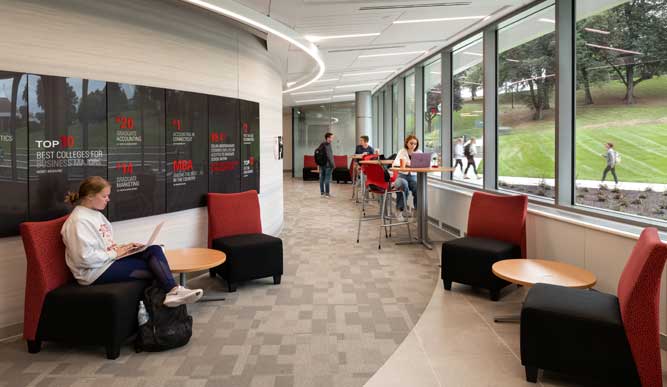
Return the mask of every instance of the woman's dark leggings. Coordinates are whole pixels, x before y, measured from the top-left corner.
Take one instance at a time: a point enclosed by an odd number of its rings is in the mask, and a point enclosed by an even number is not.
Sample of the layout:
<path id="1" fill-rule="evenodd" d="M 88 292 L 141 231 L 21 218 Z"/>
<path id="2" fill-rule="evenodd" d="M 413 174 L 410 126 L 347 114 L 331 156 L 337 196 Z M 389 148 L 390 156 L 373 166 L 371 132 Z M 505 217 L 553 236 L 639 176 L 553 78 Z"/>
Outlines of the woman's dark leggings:
<path id="1" fill-rule="evenodd" d="M 462 159 L 457 159 L 459 158 L 455 159 L 455 163 L 454 168 L 455 170 L 457 167 L 461 167 L 460 168 L 463 173 L 463 164 Z"/>
<path id="2" fill-rule="evenodd" d="M 468 163 L 464 172 L 464 175 L 467 174 L 469 168 L 472 166 L 474 173 L 477 174 L 477 171 L 475 161 L 473 157 L 468 157 L 467 160 Z"/>
<path id="3" fill-rule="evenodd" d="M 176 286 L 174 279 L 163 251 L 160 246 L 154 245 L 141 252 L 136 253 L 120 259 L 114 262 L 93 284 L 99 284 L 121 282 L 132 280 L 139 280 L 155 278 L 163 289 L 167 292 Z"/>

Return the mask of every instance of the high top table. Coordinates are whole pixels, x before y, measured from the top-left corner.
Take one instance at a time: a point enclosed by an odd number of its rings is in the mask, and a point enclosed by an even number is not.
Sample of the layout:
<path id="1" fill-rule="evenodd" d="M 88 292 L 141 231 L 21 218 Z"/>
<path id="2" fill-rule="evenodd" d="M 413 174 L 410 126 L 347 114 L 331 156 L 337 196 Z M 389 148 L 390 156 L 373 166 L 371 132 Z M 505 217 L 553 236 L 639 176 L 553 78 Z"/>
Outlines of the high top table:
<path id="1" fill-rule="evenodd" d="M 424 245 L 427 249 L 432 249 L 431 241 L 428 238 L 428 198 L 427 191 L 428 173 L 439 172 L 453 172 L 455 168 L 445 167 L 438 167 L 418 168 L 404 167 L 405 168 L 395 167 L 390 170 L 402 173 L 417 173 L 418 193 L 417 207 L 418 217 L 418 233 L 417 240 L 413 241 L 398 242 L 398 244 L 411 244 L 416 243 Z"/>

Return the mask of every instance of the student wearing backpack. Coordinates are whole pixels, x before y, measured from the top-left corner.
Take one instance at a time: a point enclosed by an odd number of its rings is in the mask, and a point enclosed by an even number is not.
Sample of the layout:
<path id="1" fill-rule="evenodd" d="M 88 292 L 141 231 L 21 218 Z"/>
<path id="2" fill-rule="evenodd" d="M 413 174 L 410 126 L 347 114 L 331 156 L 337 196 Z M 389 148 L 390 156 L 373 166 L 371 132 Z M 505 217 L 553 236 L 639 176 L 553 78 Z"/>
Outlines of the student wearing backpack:
<path id="1" fill-rule="evenodd" d="M 467 160 L 467 164 L 466 168 L 464 172 L 464 179 L 470 179 L 467 175 L 468 169 L 472 166 L 476 179 L 479 178 L 477 172 L 476 165 L 474 157 L 475 157 L 477 153 L 476 146 L 476 139 L 472 136 L 470 140 L 465 146 L 464 149 L 464 155 Z"/>
<path id="2" fill-rule="evenodd" d="M 202 289 L 188 289 L 176 284 L 161 246 L 150 246 L 146 250 L 125 256 L 125 254 L 142 245 L 137 243 L 118 245 L 114 242 L 112 226 L 102 212 L 110 200 L 111 184 L 101 176 L 91 176 L 81 182 L 78 192 L 69 192 L 65 197 L 65 202 L 76 206 L 62 227 L 61 233 L 65 247 L 66 264 L 79 284 L 86 285 L 149 279 L 154 278 L 165 292 L 164 305 L 170 307 L 196 302 L 203 294 Z"/>
<path id="3" fill-rule="evenodd" d="M 333 142 L 334 136 L 332 133 L 328 132 L 324 135 L 325 141 L 320 144 L 315 153 L 315 160 L 319 167 L 320 174 L 319 178 L 321 198 L 322 197 L 330 198 L 330 184 L 333 170 L 335 165 L 331 143 Z"/>
<path id="4" fill-rule="evenodd" d="M 618 162 L 618 156 L 617 152 L 613 149 L 614 145 L 610 142 L 605 143 L 606 153 L 601 155 L 601 156 L 606 158 L 606 166 L 604 170 L 601 183 L 603 183 L 606 179 L 607 173 L 611 171 L 613 177 L 616 185 L 618 183 L 618 179 L 616 174 L 615 167 Z"/>

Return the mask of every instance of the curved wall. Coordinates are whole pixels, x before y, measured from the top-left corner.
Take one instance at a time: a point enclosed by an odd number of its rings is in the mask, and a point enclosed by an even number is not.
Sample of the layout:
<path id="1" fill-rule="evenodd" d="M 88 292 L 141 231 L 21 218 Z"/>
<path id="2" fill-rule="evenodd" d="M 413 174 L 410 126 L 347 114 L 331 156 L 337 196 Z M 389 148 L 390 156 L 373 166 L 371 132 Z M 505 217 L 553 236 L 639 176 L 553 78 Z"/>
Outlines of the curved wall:
<path id="1" fill-rule="evenodd" d="M 85 78 L 198 92 L 250 100 L 260 103 L 260 159 L 260 199 L 264 232 L 275 235 L 279 233 L 283 223 L 282 160 L 276 160 L 273 149 L 277 136 L 282 135 L 282 83 L 281 74 L 266 50 L 266 43 L 232 22 L 206 11 L 171 0 L 115 0 L 111 2 L 93 2 L 85 0 L 0 1 L 0 14 L 4 16 L 0 28 L 0 70 Z M 205 207 L 168 214 L 114 223 L 115 238 L 120 242 L 146 239 L 159 219 L 169 219 L 160 236 L 172 248 L 206 245 L 207 217 Z M 20 332 L 23 315 L 23 302 L 25 282 L 25 258 L 20 237 L 0 238 L 0 338 Z"/>

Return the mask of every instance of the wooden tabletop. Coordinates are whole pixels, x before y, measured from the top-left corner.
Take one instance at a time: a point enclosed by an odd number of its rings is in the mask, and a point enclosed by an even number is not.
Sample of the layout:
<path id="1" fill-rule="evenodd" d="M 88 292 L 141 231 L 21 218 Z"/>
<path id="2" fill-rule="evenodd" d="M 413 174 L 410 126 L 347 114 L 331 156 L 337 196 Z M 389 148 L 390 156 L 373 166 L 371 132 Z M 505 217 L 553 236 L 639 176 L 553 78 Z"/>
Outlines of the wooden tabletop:
<path id="1" fill-rule="evenodd" d="M 182 249 L 178 249 L 168 250 L 165 252 L 171 271 L 175 273 L 183 273 L 199 271 L 209 269 L 220 265 L 225 262 L 227 256 L 223 252 L 216 250 L 205 248 L 184 248 Z"/>
<path id="2" fill-rule="evenodd" d="M 358 163 L 363 164 L 376 164 L 389 165 L 393 164 L 394 160 L 364 160 L 366 161 L 361 161 Z"/>
<path id="3" fill-rule="evenodd" d="M 361 158 L 365 155 L 361 154 L 356 154 L 349 156 L 353 159 L 363 159 Z"/>
<path id="4" fill-rule="evenodd" d="M 406 167 L 402 168 L 398 167 L 394 167 L 390 169 L 393 171 L 404 172 L 428 173 L 435 172 L 452 172 L 456 169 L 453 168 L 447 167 L 434 167 L 416 168 Z"/>
<path id="5" fill-rule="evenodd" d="M 530 287 L 539 282 L 575 288 L 589 288 L 595 285 L 596 281 L 595 275 L 589 271 L 566 263 L 548 260 L 536 259 L 510 259 L 497 262 L 492 266 L 492 272 L 498 277 L 513 283 Z"/>

